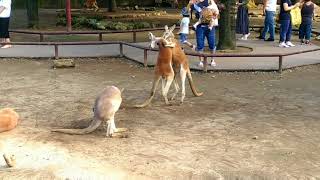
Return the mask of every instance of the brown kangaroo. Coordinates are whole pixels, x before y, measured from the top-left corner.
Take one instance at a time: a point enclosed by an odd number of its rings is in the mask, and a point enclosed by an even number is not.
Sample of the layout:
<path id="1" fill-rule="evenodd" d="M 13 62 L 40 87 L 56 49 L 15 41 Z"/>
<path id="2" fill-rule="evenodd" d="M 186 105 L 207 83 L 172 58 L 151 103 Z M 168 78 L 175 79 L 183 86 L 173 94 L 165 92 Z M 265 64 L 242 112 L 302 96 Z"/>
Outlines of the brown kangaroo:
<path id="1" fill-rule="evenodd" d="M 165 104 L 170 104 L 168 100 L 167 96 L 171 83 L 174 82 L 175 90 L 176 90 L 174 94 L 171 99 L 174 99 L 179 90 L 179 86 L 175 79 L 176 74 L 180 72 L 181 83 L 182 89 L 181 103 L 183 103 L 185 96 L 185 79 L 187 75 L 187 77 L 192 91 L 195 96 L 200 96 L 204 94 L 197 92 L 193 82 L 189 66 L 187 57 L 181 47 L 178 41 L 174 39 L 169 39 L 175 47 L 167 47 L 166 44 L 169 40 L 166 40 L 162 37 L 156 37 L 151 33 L 149 33 L 149 37 L 151 41 L 150 47 L 154 49 L 156 42 L 159 47 L 159 52 L 155 68 L 155 72 L 153 84 L 149 98 L 141 105 L 134 105 L 139 108 L 147 106 L 151 101 L 154 96 L 157 87 L 160 79 L 162 78 L 162 94 L 165 100 Z M 167 27 L 165 34 L 168 34 Z M 173 27 L 169 31 L 173 32 Z"/>
<path id="2" fill-rule="evenodd" d="M 11 108 L 5 108 L 0 110 L 0 133 L 3 132 L 8 131 L 13 129 L 17 126 L 19 118 L 19 115 Z"/>
<path id="3" fill-rule="evenodd" d="M 0 133 L 2 132 L 9 131 L 13 129 L 17 126 L 19 119 L 19 115 L 11 108 L 5 108 L 0 110 Z M 3 154 L 3 157 L 6 163 L 9 167 L 12 167 L 16 165 L 15 156 L 13 155 Z"/>
<path id="4" fill-rule="evenodd" d="M 106 136 L 109 137 L 113 137 L 113 134 L 118 132 L 122 132 L 128 130 L 125 128 L 116 128 L 114 120 L 115 113 L 117 112 L 121 104 L 122 100 L 121 96 L 121 92 L 117 87 L 113 86 L 107 86 L 98 96 L 95 101 L 95 102 L 93 110 L 94 114 L 93 120 L 89 126 L 89 127 L 82 129 L 56 129 L 51 131 L 56 132 L 60 132 L 68 134 L 75 134 L 79 135 L 86 134 L 93 132 L 95 130 L 103 123 L 106 130 Z"/>

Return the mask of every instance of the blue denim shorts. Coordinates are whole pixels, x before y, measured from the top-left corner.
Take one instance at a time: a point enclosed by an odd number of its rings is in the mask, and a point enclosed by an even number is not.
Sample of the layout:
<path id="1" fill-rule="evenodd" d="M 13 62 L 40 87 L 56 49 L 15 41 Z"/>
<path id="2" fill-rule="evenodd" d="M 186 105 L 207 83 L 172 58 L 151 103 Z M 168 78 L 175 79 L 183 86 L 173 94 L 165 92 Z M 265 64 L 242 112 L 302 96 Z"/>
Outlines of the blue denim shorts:
<path id="1" fill-rule="evenodd" d="M 214 26 L 212 30 L 209 29 L 208 25 L 198 25 L 197 29 L 196 30 L 196 35 L 197 47 L 197 51 L 203 51 L 204 49 L 205 42 L 204 42 L 206 37 L 208 43 L 210 51 L 215 49 L 215 30 Z"/>
<path id="2" fill-rule="evenodd" d="M 187 42 L 188 35 L 184 33 L 181 33 L 179 34 L 180 38 L 180 42 L 183 43 Z"/>

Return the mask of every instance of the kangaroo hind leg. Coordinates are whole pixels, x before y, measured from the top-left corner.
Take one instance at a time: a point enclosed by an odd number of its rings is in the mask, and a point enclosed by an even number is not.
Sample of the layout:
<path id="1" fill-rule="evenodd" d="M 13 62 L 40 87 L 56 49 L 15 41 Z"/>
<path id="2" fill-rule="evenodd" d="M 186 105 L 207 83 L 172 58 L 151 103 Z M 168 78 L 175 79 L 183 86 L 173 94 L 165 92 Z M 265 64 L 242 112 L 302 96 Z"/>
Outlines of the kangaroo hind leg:
<path id="1" fill-rule="evenodd" d="M 182 104 L 184 100 L 185 96 L 185 83 L 187 71 L 181 66 L 180 74 L 181 82 L 181 86 L 182 92 L 181 99 L 180 103 Z"/>
<path id="2" fill-rule="evenodd" d="M 169 105 L 171 104 L 169 103 L 167 95 L 170 87 L 172 83 L 174 78 L 174 74 L 170 75 L 169 74 L 166 78 L 166 83 L 164 88 L 162 94 L 165 100 L 165 102 L 168 106 Z"/>

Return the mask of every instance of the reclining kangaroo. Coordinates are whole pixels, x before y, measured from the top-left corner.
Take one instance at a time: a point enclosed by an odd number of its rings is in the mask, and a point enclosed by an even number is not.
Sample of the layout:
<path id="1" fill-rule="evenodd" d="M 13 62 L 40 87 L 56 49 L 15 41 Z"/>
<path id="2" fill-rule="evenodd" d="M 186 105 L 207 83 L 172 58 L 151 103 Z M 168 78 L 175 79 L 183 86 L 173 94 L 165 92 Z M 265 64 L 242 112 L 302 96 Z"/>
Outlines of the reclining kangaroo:
<path id="1" fill-rule="evenodd" d="M 9 108 L 5 108 L 0 110 L 0 133 L 2 132 L 9 131 L 13 129 L 17 126 L 19 120 L 19 116 L 13 109 Z M 9 167 L 11 167 L 15 166 L 16 162 L 15 161 L 15 156 L 13 155 L 3 154 L 3 157 L 6 163 Z M 1 143 L 0 145 L 1 147 Z"/>
<path id="2" fill-rule="evenodd" d="M 60 132 L 68 134 L 75 134 L 79 135 L 86 134 L 93 132 L 95 130 L 103 123 L 106 130 L 106 136 L 109 137 L 113 137 L 114 133 L 126 131 L 128 129 L 124 128 L 116 128 L 114 120 L 115 113 L 117 112 L 121 104 L 122 100 L 121 96 L 121 92 L 117 87 L 113 86 L 107 86 L 98 96 L 95 101 L 94 107 L 93 109 L 94 115 L 93 120 L 90 125 L 86 128 L 82 129 L 56 129 L 51 131 L 56 132 Z"/>
<path id="3" fill-rule="evenodd" d="M 167 105 L 170 104 L 168 100 L 167 96 L 171 83 L 174 82 L 175 89 L 175 93 L 173 95 L 171 99 L 173 100 L 179 90 L 179 86 L 175 79 L 176 75 L 180 72 L 181 83 L 182 89 L 181 103 L 183 103 L 185 96 L 185 79 L 187 75 L 187 77 L 192 91 L 195 96 L 200 96 L 204 93 L 199 93 L 197 92 L 193 82 L 189 66 L 187 57 L 181 47 L 178 41 L 173 38 L 174 36 L 172 32 L 174 30 L 175 26 L 168 29 L 166 25 L 165 30 L 166 30 L 162 37 L 156 37 L 149 31 L 149 39 L 151 40 L 150 47 L 154 48 L 157 43 L 159 47 L 159 52 L 155 69 L 154 79 L 153 84 L 149 98 L 141 105 L 134 105 L 139 108 L 146 106 L 151 103 L 158 85 L 160 79 L 162 78 L 162 94 Z M 166 46 L 169 40 L 169 46 Z M 172 43 L 174 46 L 173 48 Z"/>

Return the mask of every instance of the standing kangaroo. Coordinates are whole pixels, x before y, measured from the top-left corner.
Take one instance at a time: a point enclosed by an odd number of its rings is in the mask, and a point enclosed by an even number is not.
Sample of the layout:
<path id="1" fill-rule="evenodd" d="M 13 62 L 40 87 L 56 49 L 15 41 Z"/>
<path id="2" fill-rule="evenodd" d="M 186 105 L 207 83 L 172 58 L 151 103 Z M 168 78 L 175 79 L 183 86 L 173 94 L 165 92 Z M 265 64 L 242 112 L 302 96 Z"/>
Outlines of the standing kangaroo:
<path id="1" fill-rule="evenodd" d="M 0 133 L 2 132 L 9 131 L 13 129 L 17 126 L 19 119 L 19 115 L 11 108 L 5 108 L 0 110 Z M 13 155 L 3 154 L 3 157 L 6 163 L 9 167 L 12 167 L 16 165 L 15 156 Z M 0 146 L 2 146 L 1 143 Z"/>
<path id="2" fill-rule="evenodd" d="M 113 86 L 107 86 L 98 96 L 95 101 L 94 107 L 93 110 L 94 113 L 93 120 L 90 125 L 86 128 L 82 129 L 56 129 L 51 131 L 56 132 L 60 132 L 68 134 L 75 134 L 79 135 L 86 134 L 93 132 L 95 130 L 103 123 L 106 130 L 106 136 L 109 137 L 113 137 L 113 134 L 118 132 L 122 132 L 128 130 L 125 128 L 116 128 L 114 120 L 115 113 L 117 112 L 121 104 L 122 100 L 121 96 L 121 92 L 117 87 Z"/>
<path id="3" fill-rule="evenodd" d="M 187 57 L 181 47 L 178 41 L 172 38 L 173 34 L 174 26 L 169 29 L 166 26 L 164 35 L 161 37 L 156 37 L 149 31 L 149 39 L 151 40 L 150 47 L 154 48 L 157 43 L 159 47 L 159 52 L 155 68 L 155 72 L 153 84 L 149 98 L 141 105 L 134 105 L 139 108 L 147 106 L 151 101 L 153 98 L 160 79 L 162 78 L 162 94 L 164 98 L 167 105 L 170 104 L 168 100 L 167 96 L 171 83 L 174 82 L 175 89 L 175 93 L 173 95 L 171 99 L 174 99 L 179 90 L 179 86 L 175 78 L 176 74 L 180 72 L 181 83 L 182 89 L 181 103 L 183 103 L 185 96 L 185 79 L 187 75 L 187 77 L 192 91 L 195 96 L 200 96 L 204 94 L 197 92 L 193 82 L 189 66 Z M 164 39 L 169 37 L 170 46 L 167 46 L 168 39 Z M 173 43 L 175 47 L 170 47 Z"/>

